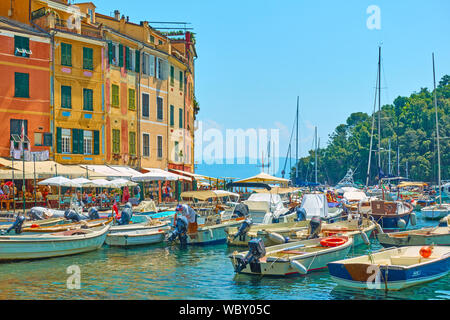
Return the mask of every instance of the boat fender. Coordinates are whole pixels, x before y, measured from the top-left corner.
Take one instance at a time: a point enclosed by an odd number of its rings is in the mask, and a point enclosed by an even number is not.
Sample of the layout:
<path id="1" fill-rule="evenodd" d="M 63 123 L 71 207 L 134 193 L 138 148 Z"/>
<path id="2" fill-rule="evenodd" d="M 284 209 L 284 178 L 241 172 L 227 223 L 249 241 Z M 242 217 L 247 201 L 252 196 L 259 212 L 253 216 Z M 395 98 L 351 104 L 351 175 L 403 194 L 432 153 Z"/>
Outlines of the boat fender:
<path id="1" fill-rule="evenodd" d="M 13 229 L 14 229 L 16 234 L 20 234 L 22 231 L 22 227 L 24 220 L 25 222 L 25 217 L 21 215 L 18 215 L 15 221 L 12 225 L 12 226 L 7 229 L 5 233 L 5 231 L 2 231 L 2 234 L 8 233 Z"/>
<path id="2" fill-rule="evenodd" d="M 405 220 L 401 219 L 400 218 L 397 222 L 397 224 L 398 228 L 403 229 L 406 227 L 406 223 Z"/>
<path id="3" fill-rule="evenodd" d="M 366 245 L 370 245 L 370 243 L 369 239 L 367 235 L 364 231 L 361 231 L 361 237 L 363 241 Z"/>
<path id="4" fill-rule="evenodd" d="M 411 225 L 415 226 L 417 223 L 417 218 L 415 213 L 413 212 L 411 212 L 410 217 Z"/>
<path id="5" fill-rule="evenodd" d="M 433 250 L 432 246 L 424 246 L 420 249 L 419 254 L 424 258 L 429 258 L 431 255 Z"/>
<path id="6" fill-rule="evenodd" d="M 284 237 L 278 233 L 274 232 L 268 232 L 269 239 L 274 242 L 278 244 L 282 244 L 286 242 Z"/>
<path id="7" fill-rule="evenodd" d="M 295 260 L 291 260 L 290 263 L 291 266 L 299 272 L 299 273 L 304 275 L 307 274 L 307 270 L 305 266 L 299 262 Z"/>

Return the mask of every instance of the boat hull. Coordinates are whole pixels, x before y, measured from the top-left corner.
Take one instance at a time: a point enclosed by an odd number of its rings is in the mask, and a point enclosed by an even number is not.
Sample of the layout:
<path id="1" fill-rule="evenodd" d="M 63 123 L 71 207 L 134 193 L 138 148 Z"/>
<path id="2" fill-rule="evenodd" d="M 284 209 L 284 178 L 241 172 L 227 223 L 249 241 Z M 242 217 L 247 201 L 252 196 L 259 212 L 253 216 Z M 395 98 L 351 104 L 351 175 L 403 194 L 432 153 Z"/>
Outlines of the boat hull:
<path id="1" fill-rule="evenodd" d="M 450 232 L 439 234 L 435 234 L 431 233 L 427 235 L 425 231 L 421 233 L 405 232 L 382 234 L 377 234 L 378 242 L 384 247 L 393 247 L 412 246 L 435 245 L 446 246 L 450 246 Z"/>
<path id="2" fill-rule="evenodd" d="M 162 242 L 165 238 L 165 232 L 160 229 L 162 231 L 155 230 L 145 231 L 139 231 L 122 233 L 118 233 L 108 234 L 105 243 L 110 246 L 117 246 L 126 247 L 139 245 L 143 245 L 154 244 Z"/>
<path id="3" fill-rule="evenodd" d="M 450 209 L 432 209 L 422 208 L 421 213 L 422 211 L 422 216 L 426 218 L 426 219 L 437 220 L 445 217 L 450 214 Z"/>
<path id="4" fill-rule="evenodd" d="M 238 221 L 233 221 L 222 223 L 218 225 L 199 227 L 196 233 L 191 234 L 187 234 L 188 238 L 187 240 L 187 244 L 192 245 L 206 245 L 213 244 L 226 243 L 228 235 L 225 230 L 230 227 L 238 227 L 242 224 L 244 220 L 236 220 Z"/>
<path id="5" fill-rule="evenodd" d="M 0 261 L 38 259 L 70 255 L 92 251 L 101 247 L 105 241 L 110 225 L 107 225 L 99 231 L 90 234 L 60 237 L 44 234 L 36 236 L 31 235 L 9 236 L 0 236 Z"/>

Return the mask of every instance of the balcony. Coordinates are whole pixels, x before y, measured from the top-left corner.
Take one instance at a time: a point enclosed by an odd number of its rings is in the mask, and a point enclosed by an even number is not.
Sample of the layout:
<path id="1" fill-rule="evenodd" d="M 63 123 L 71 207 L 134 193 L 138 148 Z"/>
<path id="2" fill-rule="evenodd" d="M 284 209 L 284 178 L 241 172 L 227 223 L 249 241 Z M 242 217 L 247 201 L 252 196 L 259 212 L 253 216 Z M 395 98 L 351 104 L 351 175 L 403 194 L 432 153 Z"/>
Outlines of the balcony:
<path id="1" fill-rule="evenodd" d="M 33 22 L 38 26 L 46 31 L 55 30 L 77 34 L 84 36 L 101 39 L 102 35 L 100 30 L 92 26 L 85 24 L 81 23 L 77 29 L 76 23 L 71 25 L 65 20 L 56 18 L 53 14 L 49 14 L 35 19 Z"/>

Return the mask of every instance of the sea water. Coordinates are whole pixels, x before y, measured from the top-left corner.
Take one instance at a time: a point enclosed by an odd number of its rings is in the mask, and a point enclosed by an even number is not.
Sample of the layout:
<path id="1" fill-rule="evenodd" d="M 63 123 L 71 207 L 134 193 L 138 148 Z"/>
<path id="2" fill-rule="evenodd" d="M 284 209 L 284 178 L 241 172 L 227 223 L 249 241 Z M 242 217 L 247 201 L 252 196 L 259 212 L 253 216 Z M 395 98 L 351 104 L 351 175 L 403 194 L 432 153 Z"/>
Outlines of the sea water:
<path id="1" fill-rule="evenodd" d="M 172 246 L 159 244 L 130 248 L 114 248 L 104 245 L 101 249 L 87 253 L 64 257 L 16 262 L 0 263 L 0 299 L 229 299 L 266 300 L 277 299 L 286 300 L 309 299 L 318 300 L 431 299 L 450 299 L 450 274 L 438 280 L 395 292 L 353 289 L 339 286 L 331 279 L 327 269 L 314 272 L 305 276 L 273 277 L 254 275 L 235 274 L 229 256 L 237 248 L 228 248 L 226 244 L 203 246 L 189 246 L 183 249 L 176 245 Z M 418 225 L 412 228 L 438 225 L 438 221 L 424 220 L 417 211 Z M 351 250 L 350 256 L 365 254 L 369 248 L 363 245 Z M 79 271 L 79 289 L 70 284 L 74 276 L 74 265 Z M 372 251 L 382 247 L 371 237 Z"/>

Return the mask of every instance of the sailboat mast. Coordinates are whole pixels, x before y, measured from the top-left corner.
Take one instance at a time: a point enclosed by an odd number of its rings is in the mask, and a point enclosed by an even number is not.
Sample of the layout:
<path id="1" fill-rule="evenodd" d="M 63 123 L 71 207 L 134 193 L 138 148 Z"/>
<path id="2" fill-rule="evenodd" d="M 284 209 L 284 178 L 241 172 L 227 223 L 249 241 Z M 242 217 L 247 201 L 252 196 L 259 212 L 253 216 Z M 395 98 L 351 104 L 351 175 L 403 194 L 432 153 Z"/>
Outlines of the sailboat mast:
<path id="1" fill-rule="evenodd" d="M 391 172 L 391 140 L 389 137 L 389 156 L 388 154 L 389 158 L 389 166 L 388 173 L 390 176 Z"/>
<path id="2" fill-rule="evenodd" d="M 434 94 L 435 115 L 436 119 L 436 133 L 437 143 L 438 163 L 438 180 L 440 195 L 440 205 L 442 205 L 442 199 L 441 180 L 441 176 L 440 155 L 440 147 L 439 138 L 440 140 L 439 133 L 438 113 L 437 108 L 437 96 L 436 89 L 435 72 L 434 53 L 432 53 L 433 71 Z"/>
<path id="3" fill-rule="evenodd" d="M 299 160 L 298 151 L 298 129 L 299 111 L 299 96 L 297 96 L 297 102 L 296 119 L 296 182 L 298 178 L 298 164 Z"/>
<path id="4" fill-rule="evenodd" d="M 369 157 L 368 164 L 366 180 L 366 187 L 368 187 L 370 175 L 371 158 L 372 154 L 373 138 L 374 129 L 375 121 L 375 112 L 377 97 L 377 83 L 376 85 L 374 99 L 374 103 L 372 117 L 371 135 L 370 138 Z M 377 79 L 376 83 L 378 82 L 378 78 L 380 77 L 379 71 L 378 69 L 377 75 Z"/>
<path id="5" fill-rule="evenodd" d="M 317 183 L 317 149 L 318 145 L 317 138 L 317 125 L 315 128 L 315 183 Z"/>
<path id="6" fill-rule="evenodd" d="M 379 46 L 379 51 L 378 72 L 379 75 L 378 80 L 378 162 L 379 172 L 381 168 L 381 117 L 381 109 L 380 105 L 381 91 L 381 46 Z"/>

